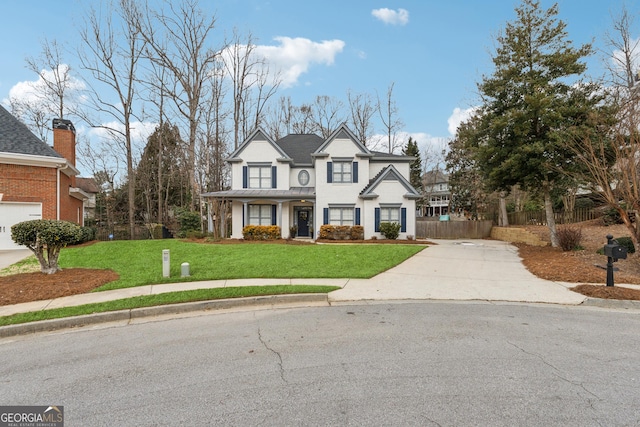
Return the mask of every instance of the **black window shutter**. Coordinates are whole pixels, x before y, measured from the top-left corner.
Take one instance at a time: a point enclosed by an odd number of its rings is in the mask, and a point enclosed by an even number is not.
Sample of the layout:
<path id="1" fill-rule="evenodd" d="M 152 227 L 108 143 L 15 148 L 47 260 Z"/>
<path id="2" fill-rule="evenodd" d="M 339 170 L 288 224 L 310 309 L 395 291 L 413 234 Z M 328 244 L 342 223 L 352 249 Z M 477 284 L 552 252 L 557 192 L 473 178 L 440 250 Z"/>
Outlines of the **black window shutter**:
<path id="1" fill-rule="evenodd" d="M 381 216 L 380 208 L 375 208 L 375 232 L 380 232 L 380 214 Z"/>
<path id="2" fill-rule="evenodd" d="M 329 224 L 329 208 L 324 208 L 323 211 L 323 224 Z"/>
<path id="3" fill-rule="evenodd" d="M 361 225 L 361 209 L 359 208 L 355 208 L 355 225 Z"/>
<path id="4" fill-rule="evenodd" d="M 272 166 L 271 175 L 272 173 L 272 188 L 277 188 L 277 168 L 276 166 Z"/>
<path id="5" fill-rule="evenodd" d="M 277 205 L 271 205 L 271 225 L 277 225 L 277 220 L 276 215 L 277 217 Z"/>
<path id="6" fill-rule="evenodd" d="M 407 209 L 405 208 L 401 208 L 401 232 L 406 232 L 407 226 L 406 228 L 407 216 Z"/>
<path id="7" fill-rule="evenodd" d="M 248 188 L 248 168 L 247 166 L 243 166 L 243 172 L 242 170 L 243 176 L 243 187 L 241 188 Z"/>
<path id="8" fill-rule="evenodd" d="M 332 162 L 328 162 L 327 165 L 327 183 L 332 183 L 333 167 L 333 166 Z"/>
<path id="9" fill-rule="evenodd" d="M 354 183 L 358 183 L 358 162 L 353 162 L 352 167 L 352 182 Z"/>

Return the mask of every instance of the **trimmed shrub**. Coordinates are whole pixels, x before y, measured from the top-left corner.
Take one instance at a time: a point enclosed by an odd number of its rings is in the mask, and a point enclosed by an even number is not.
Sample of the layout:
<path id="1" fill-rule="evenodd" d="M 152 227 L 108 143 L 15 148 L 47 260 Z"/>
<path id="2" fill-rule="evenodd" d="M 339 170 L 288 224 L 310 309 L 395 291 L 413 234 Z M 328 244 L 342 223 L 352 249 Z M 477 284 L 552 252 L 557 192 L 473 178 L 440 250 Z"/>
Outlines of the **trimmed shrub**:
<path id="1" fill-rule="evenodd" d="M 11 235 L 14 242 L 27 247 L 35 254 L 40 264 L 42 273 L 53 274 L 60 270 L 58 263 L 58 259 L 61 249 L 68 245 L 78 243 L 82 238 L 83 233 L 81 227 L 74 223 L 66 221 L 37 219 L 16 224 L 11 227 Z"/>
<path id="2" fill-rule="evenodd" d="M 386 239 L 393 240 L 397 239 L 399 235 L 401 228 L 401 224 L 394 222 L 381 222 L 380 225 L 380 232 Z"/>
<path id="3" fill-rule="evenodd" d="M 582 232 L 581 228 L 569 226 L 565 226 L 557 229 L 557 235 L 561 249 L 564 251 L 568 251 L 580 249 L 581 247 Z"/>
<path id="4" fill-rule="evenodd" d="M 364 240 L 364 227 L 359 225 L 357 225 L 351 227 L 350 234 L 352 240 Z"/>
<path id="5" fill-rule="evenodd" d="M 200 213 L 195 211 L 191 211 L 187 209 L 177 209 L 177 218 L 179 226 L 178 237 L 186 237 L 188 232 L 195 231 L 201 232 L 201 218 Z"/>
<path id="6" fill-rule="evenodd" d="M 360 240 L 364 239 L 364 228 L 361 226 L 351 226 L 331 225 L 327 224 L 321 226 L 319 234 L 319 239 L 334 240 Z"/>
<path id="7" fill-rule="evenodd" d="M 243 238 L 246 240 L 276 240 L 281 238 L 281 230 L 279 226 L 271 225 L 273 226 L 248 225 L 243 228 Z"/>
<path id="8" fill-rule="evenodd" d="M 92 241 L 96 239 L 96 228 L 92 227 L 84 226 L 85 227 L 81 227 L 81 235 L 80 240 L 75 244 L 81 244 L 87 242 Z"/>

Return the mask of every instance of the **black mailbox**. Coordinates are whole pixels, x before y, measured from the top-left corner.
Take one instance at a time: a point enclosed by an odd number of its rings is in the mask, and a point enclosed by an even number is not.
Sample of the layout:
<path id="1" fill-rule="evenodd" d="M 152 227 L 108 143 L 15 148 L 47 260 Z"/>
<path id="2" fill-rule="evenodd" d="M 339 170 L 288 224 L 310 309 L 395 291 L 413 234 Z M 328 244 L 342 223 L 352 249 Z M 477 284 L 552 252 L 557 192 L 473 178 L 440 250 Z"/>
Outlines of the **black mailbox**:
<path id="1" fill-rule="evenodd" d="M 606 286 L 614 286 L 613 267 L 613 263 L 621 259 L 627 259 L 627 251 L 626 247 L 622 246 L 615 240 L 614 240 L 612 235 L 607 235 L 607 244 L 604 245 L 604 255 L 608 257 L 607 268 L 607 279 Z"/>
<path id="2" fill-rule="evenodd" d="M 604 256 L 610 257 L 614 259 L 614 261 L 620 259 L 627 259 L 627 251 L 626 247 L 619 245 L 614 239 L 611 243 L 604 245 Z"/>

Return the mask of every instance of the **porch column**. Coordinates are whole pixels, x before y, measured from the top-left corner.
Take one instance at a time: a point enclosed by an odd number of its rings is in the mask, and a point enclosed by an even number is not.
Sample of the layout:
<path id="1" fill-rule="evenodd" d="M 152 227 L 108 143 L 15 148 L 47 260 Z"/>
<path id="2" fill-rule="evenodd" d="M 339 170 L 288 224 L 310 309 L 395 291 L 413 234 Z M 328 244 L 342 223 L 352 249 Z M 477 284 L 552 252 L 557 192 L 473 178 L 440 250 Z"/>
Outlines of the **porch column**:
<path id="1" fill-rule="evenodd" d="M 214 231 L 213 219 L 212 214 L 212 202 L 209 200 L 207 203 L 207 222 L 208 232 L 211 233 Z"/>
<path id="2" fill-rule="evenodd" d="M 315 240 L 315 236 L 319 231 L 320 227 L 316 227 L 316 223 L 318 220 L 318 218 L 316 214 L 316 203 L 315 198 L 312 202 L 312 217 L 313 219 L 312 224 L 312 228 L 311 239 Z"/>
<path id="3" fill-rule="evenodd" d="M 248 217 L 248 202 L 244 201 L 243 204 L 243 221 L 242 228 L 247 225 Z"/>
<path id="4" fill-rule="evenodd" d="M 282 201 L 279 201 L 278 204 L 278 208 L 277 225 L 281 227 L 281 234 L 285 231 L 283 230 L 282 217 Z"/>

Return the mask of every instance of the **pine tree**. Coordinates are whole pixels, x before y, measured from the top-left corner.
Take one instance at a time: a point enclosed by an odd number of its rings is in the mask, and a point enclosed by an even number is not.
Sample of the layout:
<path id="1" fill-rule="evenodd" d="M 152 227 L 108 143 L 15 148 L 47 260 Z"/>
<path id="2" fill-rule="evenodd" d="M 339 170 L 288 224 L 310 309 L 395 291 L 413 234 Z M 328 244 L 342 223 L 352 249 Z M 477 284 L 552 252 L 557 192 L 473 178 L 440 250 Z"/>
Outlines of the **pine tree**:
<path id="1" fill-rule="evenodd" d="M 403 155 L 410 156 L 415 158 L 410 164 L 410 183 L 419 193 L 422 189 L 422 163 L 421 158 L 418 147 L 417 142 L 412 139 L 410 136 L 406 146 L 402 151 Z"/>
<path id="2" fill-rule="evenodd" d="M 567 185 L 563 168 L 571 167 L 573 154 L 564 142 L 568 134 L 583 126 L 589 113 L 600 100 L 595 94 L 596 86 L 579 81 L 587 67 L 581 60 L 594 52 L 590 44 L 574 48 L 567 35 L 565 22 L 557 19 L 558 11 L 557 4 L 546 10 L 541 9 L 539 0 L 524 0 L 516 10 L 517 19 L 507 24 L 503 34 L 497 38 L 498 46 L 493 61 L 496 70 L 489 76 L 484 76 L 478 87 L 483 101 L 475 144 L 478 164 L 491 190 L 509 191 L 512 186 L 518 185 L 523 189 L 544 195 L 547 223 L 551 232 L 552 246 L 557 247 L 558 241 L 553 214 L 551 192 L 562 191 Z"/>

